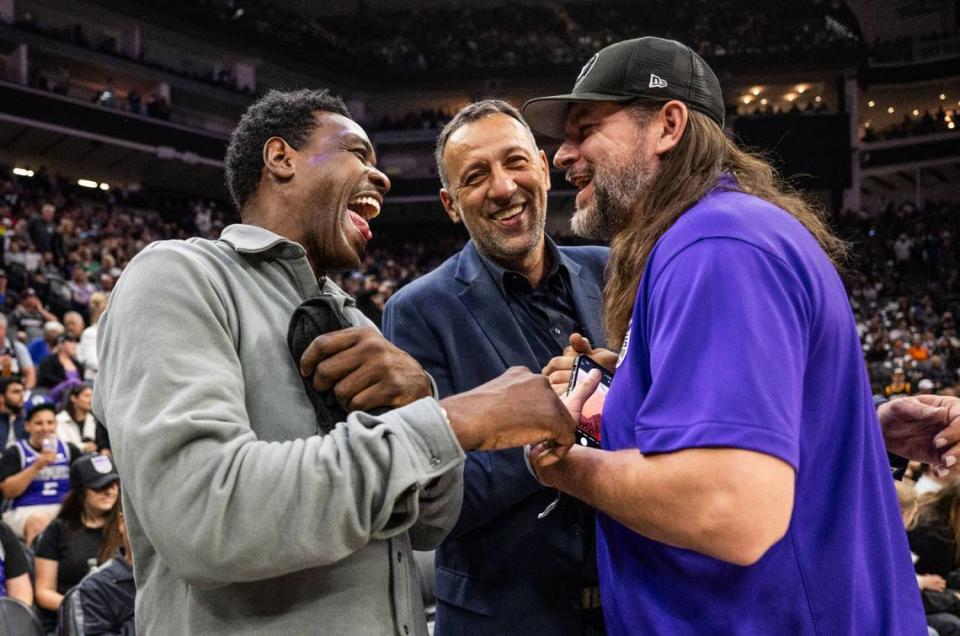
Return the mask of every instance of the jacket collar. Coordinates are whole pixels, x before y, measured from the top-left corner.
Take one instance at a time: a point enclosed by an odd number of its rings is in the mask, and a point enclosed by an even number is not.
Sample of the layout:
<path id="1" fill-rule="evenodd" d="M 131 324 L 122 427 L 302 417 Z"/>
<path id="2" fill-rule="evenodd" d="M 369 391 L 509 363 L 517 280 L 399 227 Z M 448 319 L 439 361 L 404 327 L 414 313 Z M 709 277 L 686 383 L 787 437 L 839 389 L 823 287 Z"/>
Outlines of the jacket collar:
<path id="1" fill-rule="evenodd" d="M 255 254 L 267 254 L 285 259 L 298 259 L 306 256 L 305 249 L 299 244 L 262 227 L 248 224 L 233 224 L 228 226 L 222 231 L 220 239 L 232 246 L 238 253 Z"/>

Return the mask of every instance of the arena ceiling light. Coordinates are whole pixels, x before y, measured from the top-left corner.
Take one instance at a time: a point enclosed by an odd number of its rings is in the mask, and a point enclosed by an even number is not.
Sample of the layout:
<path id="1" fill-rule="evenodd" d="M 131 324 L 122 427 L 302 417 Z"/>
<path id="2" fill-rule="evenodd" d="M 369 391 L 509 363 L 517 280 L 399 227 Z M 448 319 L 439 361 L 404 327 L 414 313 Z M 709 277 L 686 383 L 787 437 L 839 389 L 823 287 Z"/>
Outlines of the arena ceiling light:
<path id="1" fill-rule="evenodd" d="M 78 179 L 76 184 L 82 187 L 94 189 L 98 188 L 99 184 L 95 181 L 90 180 L 86 179 Z"/>
<path id="2" fill-rule="evenodd" d="M 807 91 L 809 87 L 805 84 L 798 84 L 795 88 L 796 92 L 801 95 Z"/>
<path id="3" fill-rule="evenodd" d="M 876 106 L 876 102 L 874 100 L 870 100 L 869 102 L 868 100 L 868 107 L 871 108 L 875 107 Z"/>
<path id="4" fill-rule="evenodd" d="M 108 183 L 104 182 L 99 183 L 99 189 L 105 191 L 109 191 L 110 187 Z"/>
<path id="5" fill-rule="evenodd" d="M 13 170 L 13 174 L 20 176 L 29 177 L 34 177 L 34 171 L 25 168 L 15 167 Z"/>
<path id="6" fill-rule="evenodd" d="M 763 89 L 763 87 L 761 86 L 756 86 L 752 88 L 751 87 L 750 92 L 755 96 L 759 96 Z"/>

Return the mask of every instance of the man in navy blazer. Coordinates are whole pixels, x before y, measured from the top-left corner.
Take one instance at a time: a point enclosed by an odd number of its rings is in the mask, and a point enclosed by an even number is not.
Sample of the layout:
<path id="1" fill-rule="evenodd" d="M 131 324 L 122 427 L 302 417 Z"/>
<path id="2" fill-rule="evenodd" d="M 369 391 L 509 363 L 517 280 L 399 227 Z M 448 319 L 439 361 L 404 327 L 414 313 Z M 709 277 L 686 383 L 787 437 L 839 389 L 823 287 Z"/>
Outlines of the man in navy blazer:
<path id="1" fill-rule="evenodd" d="M 472 241 L 440 267 L 397 292 L 386 305 L 383 321 L 384 335 L 414 356 L 435 379 L 441 396 L 465 391 L 496 377 L 512 365 L 538 371 L 563 352 L 571 333 L 579 332 L 595 343 L 603 342 L 600 319 L 601 290 L 608 249 L 600 247 L 558 247 L 545 235 L 546 195 L 550 186 L 547 160 L 519 112 L 504 101 L 488 100 L 468 105 L 447 124 L 437 143 L 437 160 L 443 187 L 441 199 L 453 222 L 464 222 Z M 435 593 L 438 601 L 435 634 L 603 634 L 595 570 L 593 509 L 565 495 L 548 517 L 537 519 L 557 493 L 540 485 L 527 471 L 520 448 L 506 451 L 469 453 L 465 469 L 463 507 L 457 525 L 437 551 Z M 522 417 L 524 404 L 516 404 L 517 417 Z"/>

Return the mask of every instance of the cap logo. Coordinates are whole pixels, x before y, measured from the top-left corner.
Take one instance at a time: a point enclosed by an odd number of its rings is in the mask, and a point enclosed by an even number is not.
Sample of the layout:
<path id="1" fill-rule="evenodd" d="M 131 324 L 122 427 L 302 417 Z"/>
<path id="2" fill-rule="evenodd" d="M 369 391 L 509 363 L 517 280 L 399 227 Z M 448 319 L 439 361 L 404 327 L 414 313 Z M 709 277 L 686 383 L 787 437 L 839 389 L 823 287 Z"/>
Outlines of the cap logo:
<path id="1" fill-rule="evenodd" d="M 103 474 L 108 474 L 112 472 L 112 465 L 110 459 L 102 455 L 98 455 L 91 458 L 91 464 L 97 472 Z"/>
<path id="2" fill-rule="evenodd" d="M 599 52 L 593 56 L 585 63 L 580 72 L 578 76 L 574 85 L 574 90 L 581 83 L 593 68 L 598 58 Z"/>
<path id="3" fill-rule="evenodd" d="M 666 88 L 668 85 L 667 81 L 654 74 L 651 74 L 649 82 L 649 88 Z"/>

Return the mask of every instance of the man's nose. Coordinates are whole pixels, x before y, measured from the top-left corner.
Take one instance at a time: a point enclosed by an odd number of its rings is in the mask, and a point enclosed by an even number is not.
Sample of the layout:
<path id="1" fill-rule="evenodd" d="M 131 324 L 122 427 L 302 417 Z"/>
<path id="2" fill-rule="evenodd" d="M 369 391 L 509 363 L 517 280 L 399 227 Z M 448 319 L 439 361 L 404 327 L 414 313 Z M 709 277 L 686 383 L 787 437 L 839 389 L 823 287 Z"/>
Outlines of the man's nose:
<path id="1" fill-rule="evenodd" d="M 491 174 L 490 187 L 488 193 L 489 198 L 494 199 L 507 199 L 511 198 L 518 188 L 511 174 L 506 170 L 501 167 L 494 167 Z"/>
<path id="2" fill-rule="evenodd" d="M 577 161 L 579 157 L 579 152 L 577 144 L 569 140 L 565 140 L 558 149 L 555 154 L 553 159 L 553 163 L 556 168 L 565 171 Z"/>
<path id="3" fill-rule="evenodd" d="M 385 195 L 391 188 L 391 183 L 389 178 L 385 174 L 375 167 L 371 166 L 370 169 L 369 180 L 380 193 L 381 195 Z"/>

